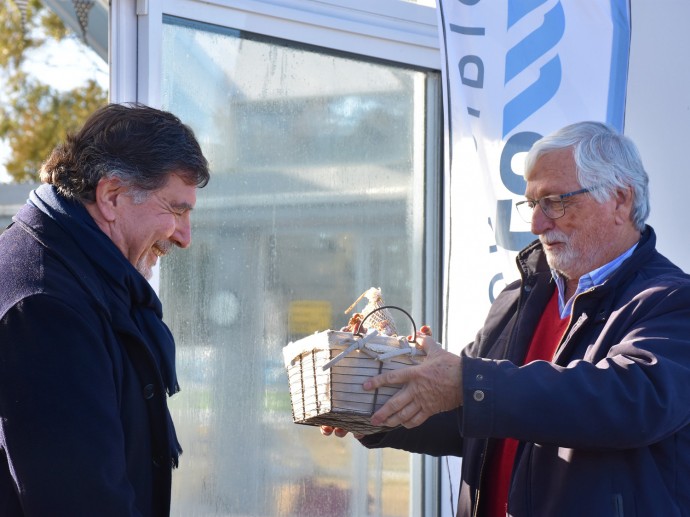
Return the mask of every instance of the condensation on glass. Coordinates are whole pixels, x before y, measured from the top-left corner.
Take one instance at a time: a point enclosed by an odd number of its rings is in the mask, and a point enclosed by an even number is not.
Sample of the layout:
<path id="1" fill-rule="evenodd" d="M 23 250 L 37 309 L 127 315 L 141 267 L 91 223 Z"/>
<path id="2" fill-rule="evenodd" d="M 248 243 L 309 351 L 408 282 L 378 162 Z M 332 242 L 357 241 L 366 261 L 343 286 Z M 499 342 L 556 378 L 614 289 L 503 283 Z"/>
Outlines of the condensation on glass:
<path id="1" fill-rule="evenodd" d="M 420 314 L 419 297 L 422 266 L 423 188 L 427 153 L 440 153 L 440 145 L 426 143 L 428 96 L 438 97 L 439 74 L 297 45 L 240 32 L 166 17 L 163 34 L 163 104 L 194 129 L 210 162 L 213 177 L 207 187 L 198 191 L 191 246 L 161 261 L 160 290 L 167 321 L 176 337 L 178 374 L 183 390 L 169 401 L 184 450 L 178 470 L 174 472 L 173 516 L 407 516 L 410 508 L 410 455 L 392 450 L 368 451 L 352 438 L 322 437 L 317 427 L 294 425 L 281 349 L 288 342 L 320 330 L 341 328 L 349 318 L 343 312 L 367 287 L 381 287 L 386 301 Z M 412 327 L 402 318 L 398 323 L 405 333 Z"/>

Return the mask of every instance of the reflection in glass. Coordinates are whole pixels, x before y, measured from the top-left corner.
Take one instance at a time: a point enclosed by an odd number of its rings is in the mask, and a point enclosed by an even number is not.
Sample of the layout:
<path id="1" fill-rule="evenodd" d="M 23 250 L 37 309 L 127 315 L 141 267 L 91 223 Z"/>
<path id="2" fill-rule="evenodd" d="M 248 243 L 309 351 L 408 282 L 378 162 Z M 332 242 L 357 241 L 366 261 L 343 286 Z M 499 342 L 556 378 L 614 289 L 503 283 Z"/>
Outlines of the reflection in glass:
<path id="1" fill-rule="evenodd" d="M 335 54 L 225 29 L 166 17 L 163 38 L 163 108 L 171 110 L 194 129 L 212 166 L 212 182 L 198 193 L 191 248 L 166 258 L 161 264 L 160 289 L 166 317 L 178 343 L 178 375 L 183 390 L 170 401 L 184 453 L 174 477 L 173 514 L 188 516 L 347 516 L 351 515 L 408 516 L 410 492 L 410 456 L 397 450 L 367 451 L 353 439 L 323 438 L 316 427 L 294 425 L 281 349 L 289 342 L 316 331 L 343 327 L 349 317 L 342 312 L 369 286 L 381 287 L 387 302 L 407 308 L 421 319 L 420 290 L 423 193 L 412 187 L 423 183 L 426 153 L 440 154 L 440 143 L 424 141 L 428 119 L 426 99 L 439 91 L 437 74 Z M 400 320 L 399 325 L 405 333 L 407 322 Z"/>

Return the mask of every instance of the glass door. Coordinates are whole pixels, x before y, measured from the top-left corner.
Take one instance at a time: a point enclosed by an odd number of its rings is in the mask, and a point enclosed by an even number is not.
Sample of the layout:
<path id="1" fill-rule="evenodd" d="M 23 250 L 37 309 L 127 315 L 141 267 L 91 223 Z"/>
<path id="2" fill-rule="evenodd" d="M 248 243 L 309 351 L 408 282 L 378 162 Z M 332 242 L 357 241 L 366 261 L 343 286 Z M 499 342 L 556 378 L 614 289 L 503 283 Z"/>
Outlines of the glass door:
<path id="1" fill-rule="evenodd" d="M 281 347 L 316 331 L 340 328 L 348 322 L 344 311 L 366 288 L 381 287 L 386 302 L 407 308 L 418 323 L 432 321 L 441 285 L 426 285 L 440 261 L 440 188 L 441 133 L 440 72 L 169 15 L 162 15 L 160 104 L 193 127 L 211 164 L 212 182 L 200 191 L 193 217 L 193 246 L 162 260 L 158 284 L 166 319 L 176 337 L 178 374 L 183 390 L 169 401 L 184 453 L 173 477 L 173 516 L 404 516 L 421 514 L 421 462 L 405 452 L 390 450 L 367 451 L 353 438 L 323 438 L 317 427 L 294 425 Z M 404 333 L 412 328 L 402 317 L 397 323 Z"/>

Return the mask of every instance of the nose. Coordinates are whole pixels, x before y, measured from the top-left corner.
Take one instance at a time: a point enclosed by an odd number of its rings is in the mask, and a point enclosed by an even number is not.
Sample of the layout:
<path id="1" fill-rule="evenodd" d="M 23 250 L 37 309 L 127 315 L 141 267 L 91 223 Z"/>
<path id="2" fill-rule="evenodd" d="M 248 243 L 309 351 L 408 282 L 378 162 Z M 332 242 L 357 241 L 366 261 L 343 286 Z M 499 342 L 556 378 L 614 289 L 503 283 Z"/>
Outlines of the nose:
<path id="1" fill-rule="evenodd" d="M 532 214 L 531 227 L 531 232 L 536 235 L 540 235 L 545 232 L 549 230 L 554 228 L 555 224 L 554 220 L 546 216 L 543 212 L 540 206 L 537 204 L 534 209 Z"/>
<path id="2" fill-rule="evenodd" d="M 177 219 L 175 227 L 175 230 L 172 236 L 172 240 L 179 248 L 187 248 L 191 243 L 191 221 L 189 212 L 187 212 Z"/>

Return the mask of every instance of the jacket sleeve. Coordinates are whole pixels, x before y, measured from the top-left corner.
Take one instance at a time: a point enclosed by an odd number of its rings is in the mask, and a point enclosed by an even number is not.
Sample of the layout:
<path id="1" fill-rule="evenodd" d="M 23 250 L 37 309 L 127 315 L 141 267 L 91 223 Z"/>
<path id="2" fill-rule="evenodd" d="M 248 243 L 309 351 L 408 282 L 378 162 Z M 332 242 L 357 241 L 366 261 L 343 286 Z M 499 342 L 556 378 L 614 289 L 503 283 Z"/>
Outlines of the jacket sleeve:
<path id="1" fill-rule="evenodd" d="M 399 427 L 387 432 L 373 434 L 366 436 L 359 441 L 368 448 L 375 448 L 390 447 L 416 453 L 420 453 L 435 456 L 461 456 L 463 443 L 460 433 L 461 424 L 458 411 L 454 410 L 434 415 L 428 419 L 420 426 L 410 429 Z"/>
<path id="2" fill-rule="evenodd" d="M 0 447 L 6 455 L 10 473 L 0 471 L 0 477 L 12 480 L 25 515 L 77 515 L 128 516 L 141 515 L 135 506 L 135 494 L 126 474 L 125 449 L 122 425 L 119 416 L 120 399 L 114 375 L 116 368 L 104 342 L 102 324 L 99 318 L 88 310 L 79 312 L 63 301 L 47 295 L 34 295 L 20 301 L 0 319 Z"/>
<path id="3" fill-rule="evenodd" d="M 475 437 L 511 437 L 530 442 L 582 449 L 626 449 L 647 446 L 667 438 L 690 424 L 690 288 L 687 279 L 651 283 L 597 323 L 592 317 L 573 335 L 572 344 L 565 345 L 576 347 L 568 362 L 561 365 L 539 360 L 517 368 L 512 362 L 468 357 L 463 361 L 464 407 L 463 435 Z"/>

